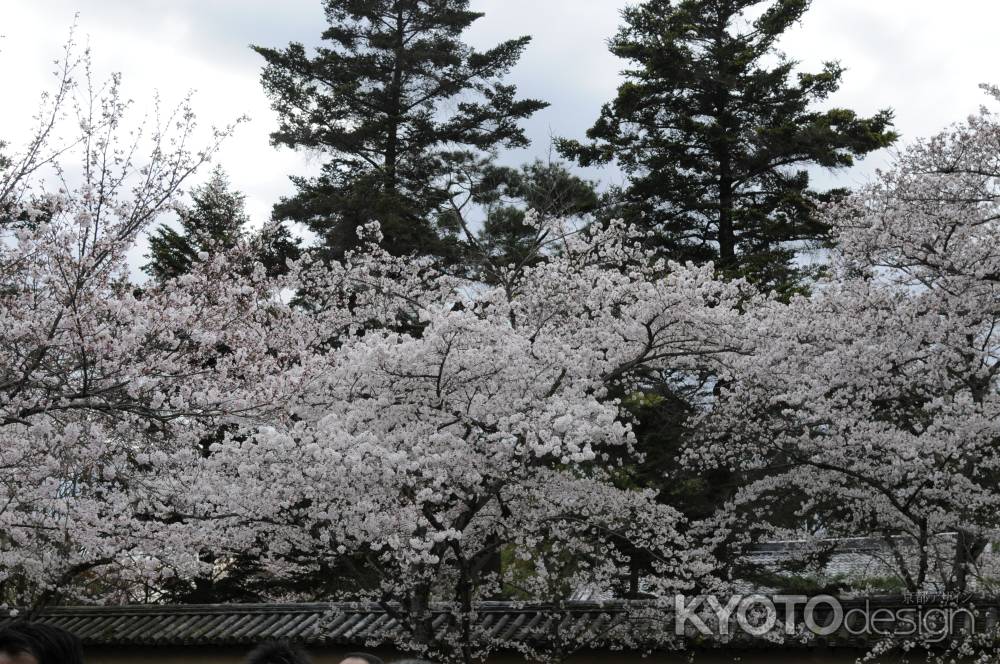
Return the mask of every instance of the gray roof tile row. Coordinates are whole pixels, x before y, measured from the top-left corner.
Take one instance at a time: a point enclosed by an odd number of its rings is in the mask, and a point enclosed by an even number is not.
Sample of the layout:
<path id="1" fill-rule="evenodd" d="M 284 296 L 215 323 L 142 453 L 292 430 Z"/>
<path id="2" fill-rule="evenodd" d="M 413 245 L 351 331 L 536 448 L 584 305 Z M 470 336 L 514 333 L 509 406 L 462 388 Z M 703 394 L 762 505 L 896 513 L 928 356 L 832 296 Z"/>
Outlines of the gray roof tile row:
<path id="1" fill-rule="evenodd" d="M 309 644 L 356 645 L 373 640 L 382 641 L 404 636 L 398 621 L 378 604 L 298 603 L 285 604 L 153 605 L 52 607 L 33 612 L 30 619 L 55 625 L 72 632 L 89 645 L 246 645 L 268 640 L 287 639 Z M 597 635 L 614 621 L 614 614 L 623 612 L 621 603 L 573 602 L 559 609 L 546 605 L 523 605 L 491 601 L 478 606 L 477 631 L 492 638 L 508 641 L 524 641 L 557 630 L 565 634 L 590 631 Z M 432 623 L 434 630 L 445 629 L 450 613 L 436 610 Z M 0 627 L 12 622 L 29 616 L 0 618 Z"/>

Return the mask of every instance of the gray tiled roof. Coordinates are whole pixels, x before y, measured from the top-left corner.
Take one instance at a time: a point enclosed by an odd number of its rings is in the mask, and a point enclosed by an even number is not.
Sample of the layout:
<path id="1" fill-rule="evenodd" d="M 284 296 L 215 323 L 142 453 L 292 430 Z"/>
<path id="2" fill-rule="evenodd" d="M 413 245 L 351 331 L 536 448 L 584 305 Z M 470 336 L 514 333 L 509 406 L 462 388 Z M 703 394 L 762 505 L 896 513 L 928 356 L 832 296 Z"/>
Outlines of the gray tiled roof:
<path id="1" fill-rule="evenodd" d="M 30 619 L 63 627 L 79 636 L 87 646 L 178 646 L 249 645 L 268 640 L 287 639 L 314 646 L 324 644 L 356 647 L 406 639 L 392 617 L 377 604 L 310 604 L 151 605 L 111 607 L 55 607 L 35 613 Z M 612 631 L 626 632 L 634 643 L 644 643 L 643 634 L 652 634 L 672 624 L 656 603 L 640 601 L 614 601 L 610 602 L 566 602 L 559 608 L 543 604 L 523 605 L 506 602 L 491 602 L 478 605 L 477 635 L 496 643 L 559 646 L 560 641 L 600 648 Z M 904 598 L 885 596 L 840 601 L 845 613 L 854 608 L 909 608 L 916 606 Z M 1000 605 L 997 599 L 979 598 L 975 604 L 987 630 L 996 628 Z M 864 644 L 865 637 L 851 631 L 824 638 L 824 644 L 854 647 Z M 440 633 L 448 621 L 448 613 L 434 611 L 433 626 Z M 741 639 L 741 646 L 769 646 L 770 640 Z M 785 646 L 807 646 L 812 642 L 793 640 Z M 920 600 L 929 606 L 945 600 Z M 0 628 L 13 619 L 0 619 Z"/>
<path id="2" fill-rule="evenodd" d="M 30 617 L 34 620 L 55 625 L 73 632 L 89 645 L 241 645 L 276 639 L 287 639 L 309 644 L 357 645 L 372 639 L 380 641 L 403 635 L 394 618 L 377 604 L 288 604 L 152 605 L 105 607 L 55 607 L 41 610 Z M 591 632 L 596 636 L 608 628 L 623 608 L 620 603 L 570 602 L 558 611 L 547 605 L 520 605 L 503 602 L 491 602 L 478 606 L 478 627 L 494 638 L 510 641 L 529 641 L 557 626 L 562 633 Z M 440 629 L 448 618 L 446 613 L 434 612 L 434 627 Z M 13 619 L 0 619 L 0 628 Z"/>

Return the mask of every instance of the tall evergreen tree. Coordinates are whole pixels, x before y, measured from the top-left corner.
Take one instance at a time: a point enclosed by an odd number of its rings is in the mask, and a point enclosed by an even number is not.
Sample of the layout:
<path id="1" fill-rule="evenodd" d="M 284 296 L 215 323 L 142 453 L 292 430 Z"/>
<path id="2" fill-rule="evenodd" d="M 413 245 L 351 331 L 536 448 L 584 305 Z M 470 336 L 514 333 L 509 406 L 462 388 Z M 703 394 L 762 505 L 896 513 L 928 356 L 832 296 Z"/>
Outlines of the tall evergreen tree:
<path id="1" fill-rule="evenodd" d="M 273 144 L 316 151 L 327 159 L 318 178 L 292 177 L 298 192 L 275 206 L 275 217 L 303 222 L 324 240 L 326 252 L 336 257 L 356 243 L 356 229 L 372 219 L 381 222 L 387 249 L 399 255 L 414 251 L 444 255 L 456 249 L 454 229 L 441 223 L 448 196 L 449 173 L 456 159 L 463 161 L 469 153 L 480 154 L 529 144 L 518 122 L 547 105 L 541 101 L 517 98 L 515 87 L 501 81 L 519 59 L 530 38 L 521 36 L 480 52 L 461 42 L 461 34 L 483 14 L 469 10 L 469 0 L 324 0 L 329 26 L 323 34 L 324 45 L 311 56 L 300 42 L 283 49 L 253 47 L 266 61 L 261 80 L 280 118 L 280 126 L 271 136 Z"/>
<path id="2" fill-rule="evenodd" d="M 287 260 L 300 257 L 300 240 L 293 236 L 282 224 L 271 224 L 256 232 L 249 232 L 246 227 L 250 219 L 245 209 L 245 195 L 233 189 L 223 167 L 216 167 L 207 182 L 192 191 L 192 204 L 180 212 L 180 231 L 162 223 L 149 238 L 150 252 L 145 256 L 150 260 L 142 269 L 160 283 L 188 272 L 201 251 L 210 253 L 231 248 L 248 233 L 253 246 L 253 259 L 262 263 L 268 274 L 275 275 L 287 270 Z"/>
<path id="3" fill-rule="evenodd" d="M 631 62 L 616 98 L 603 107 L 599 119 L 587 133 L 590 143 L 562 140 L 559 148 L 585 165 L 617 162 L 630 178 L 620 197 L 626 216 L 657 231 L 657 246 L 669 257 L 700 262 L 714 260 L 724 274 L 748 277 L 765 288 L 787 293 L 801 287 L 803 272 L 793 260 L 803 241 L 822 239 L 827 231 L 816 215 L 816 204 L 823 196 L 810 188 L 809 167 L 843 168 L 853 165 L 854 159 L 895 141 L 889 109 L 864 118 L 849 109 L 814 110 L 814 105 L 838 90 L 844 69 L 831 61 L 818 73 L 794 73 L 797 63 L 776 50 L 776 41 L 807 12 L 810 0 L 650 0 L 623 10 L 624 24 L 610 42 L 610 52 Z"/>
<path id="4" fill-rule="evenodd" d="M 468 199 L 483 210 L 483 220 L 475 241 L 481 257 L 494 265 L 504 265 L 532 260 L 536 230 L 524 224 L 529 210 L 544 218 L 575 218 L 598 211 L 601 202 L 594 183 L 579 177 L 568 170 L 565 164 L 555 161 L 536 160 L 516 168 L 504 166 L 486 165 L 481 171 Z M 462 214 L 457 205 L 453 213 Z"/>
<path id="5" fill-rule="evenodd" d="M 207 182 L 192 191 L 192 205 L 180 211 L 180 231 L 162 223 L 149 238 L 149 261 L 142 269 L 159 282 L 187 273 L 200 252 L 230 248 L 239 240 L 249 219 L 245 211 L 245 195 L 232 190 L 228 177 L 221 167 L 216 167 Z"/>

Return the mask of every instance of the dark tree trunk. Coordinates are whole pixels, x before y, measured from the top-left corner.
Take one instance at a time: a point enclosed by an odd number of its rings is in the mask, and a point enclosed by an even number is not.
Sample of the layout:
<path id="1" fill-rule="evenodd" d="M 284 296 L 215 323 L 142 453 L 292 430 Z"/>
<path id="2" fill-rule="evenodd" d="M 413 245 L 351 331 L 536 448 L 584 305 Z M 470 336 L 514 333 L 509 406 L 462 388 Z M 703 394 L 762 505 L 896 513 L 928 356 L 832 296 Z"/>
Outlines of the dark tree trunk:
<path id="1" fill-rule="evenodd" d="M 733 226 L 733 185 L 729 155 L 727 150 L 723 148 L 723 153 L 720 157 L 718 232 L 719 254 L 719 267 L 729 270 L 736 267 L 736 259 L 735 234 Z"/>
<path id="2" fill-rule="evenodd" d="M 402 73 L 403 69 L 405 20 L 403 8 L 401 3 L 397 3 L 395 7 L 395 25 L 396 35 L 395 54 L 390 89 L 389 123 L 384 161 L 385 192 L 390 194 L 395 193 L 397 186 L 397 167 L 399 147 L 399 129 L 402 113 Z"/>
<path id="3" fill-rule="evenodd" d="M 963 592 L 967 590 L 970 570 L 979 558 L 986 546 L 987 540 L 960 529 L 956 534 L 955 549 L 953 557 L 952 568 L 946 587 L 947 592 Z"/>

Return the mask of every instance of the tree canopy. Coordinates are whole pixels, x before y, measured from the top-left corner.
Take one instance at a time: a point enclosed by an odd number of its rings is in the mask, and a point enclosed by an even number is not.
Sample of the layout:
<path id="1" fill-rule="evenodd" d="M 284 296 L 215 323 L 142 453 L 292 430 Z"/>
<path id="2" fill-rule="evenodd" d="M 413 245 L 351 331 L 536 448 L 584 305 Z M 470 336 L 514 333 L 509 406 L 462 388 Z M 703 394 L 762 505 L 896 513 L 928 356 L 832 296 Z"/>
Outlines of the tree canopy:
<path id="1" fill-rule="evenodd" d="M 301 221 L 320 236 L 327 254 L 337 256 L 357 244 L 357 228 L 374 219 L 382 225 L 385 248 L 398 255 L 416 251 L 443 256 L 458 254 L 455 231 L 439 218 L 449 198 L 449 175 L 466 156 L 528 145 L 520 122 L 548 104 L 537 100 L 518 98 L 515 87 L 502 80 L 517 62 L 531 38 L 520 36 L 479 52 L 461 41 L 463 32 L 484 14 L 469 10 L 469 0 L 326 0 L 324 4 L 329 27 L 322 33 L 323 43 L 311 56 L 300 42 L 281 49 L 253 46 L 266 62 L 261 79 L 281 122 L 272 136 L 273 144 L 316 152 L 325 160 L 318 178 L 292 177 L 298 192 L 275 206 L 275 218 Z"/>
<path id="2" fill-rule="evenodd" d="M 193 205 L 180 210 L 180 231 L 162 223 L 149 238 L 150 251 L 148 255 L 149 261 L 143 268 L 151 276 L 160 281 L 178 276 L 189 271 L 193 262 L 198 260 L 198 253 L 231 249 L 245 232 L 249 218 L 245 211 L 243 195 L 232 190 L 227 176 L 221 167 L 216 167 L 207 182 L 193 190 L 192 197 Z"/>
<path id="3" fill-rule="evenodd" d="M 588 143 L 562 139 L 561 150 L 584 165 L 617 162 L 629 177 L 620 198 L 621 212 L 630 220 L 657 233 L 653 244 L 666 256 L 677 260 L 714 261 L 723 274 L 748 277 L 763 288 L 787 293 L 802 287 L 803 269 L 793 261 L 803 242 L 824 239 L 827 228 L 817 214 L 817 203 L 825 198 L 810 188 L 809 167 L 836 169 L 853 165 L 854 159 L 895 141 L 889 110 L 864 118 L 845 108 L 815 109 L 838 89 L 844 69 L 832 61 L 817 73 L 796 73 L 797 63 L 777 51 L 776 41 L 808 11 L 809 0 L 648 0 L 623 10 L 624 24 L 610 42 L 610 51 L 629 63 L 616 97 L 604 106 L 596 123 L 587 131 Z"/>

